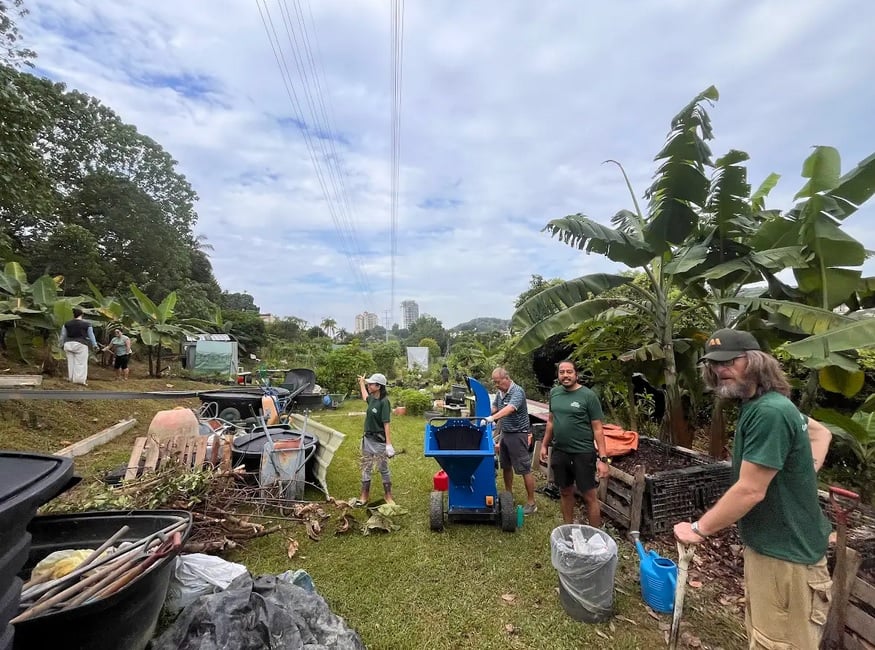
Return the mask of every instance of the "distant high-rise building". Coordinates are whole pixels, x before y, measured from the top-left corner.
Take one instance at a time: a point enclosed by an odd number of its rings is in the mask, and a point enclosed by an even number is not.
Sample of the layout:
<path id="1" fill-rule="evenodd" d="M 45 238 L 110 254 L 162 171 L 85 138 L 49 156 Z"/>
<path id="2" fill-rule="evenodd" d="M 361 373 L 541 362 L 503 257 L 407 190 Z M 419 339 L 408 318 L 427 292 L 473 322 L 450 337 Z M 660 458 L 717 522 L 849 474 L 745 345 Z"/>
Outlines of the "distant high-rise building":
<path id="1" fill-rule="evenodd" d="M 363 313 L 356 315 L 354 333 L 360 333 L 375 328 L 379 323 L 379 318 L 377 314 L 365 311 Z"/>
<path id="2" fill-rule="evenodd" d="M 419 307 L 416 301 L 412 300 L 406 300 L 401 302 L 402 318 L 403 329 L 409 329 L 412 324 L 419 318 Z"/>

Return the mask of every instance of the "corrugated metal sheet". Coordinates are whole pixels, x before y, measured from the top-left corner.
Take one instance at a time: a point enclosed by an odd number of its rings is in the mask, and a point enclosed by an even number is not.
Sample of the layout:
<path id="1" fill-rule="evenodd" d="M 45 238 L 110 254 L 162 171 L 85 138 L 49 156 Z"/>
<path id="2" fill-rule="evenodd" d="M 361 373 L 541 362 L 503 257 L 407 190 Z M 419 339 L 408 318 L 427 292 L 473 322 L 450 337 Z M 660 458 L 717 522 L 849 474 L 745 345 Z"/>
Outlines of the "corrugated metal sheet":
<path id="1" fill-rule="evenodd" d="M 187 342 L 195 342 L 199 340 L 214 341 L 233 341 L 235 340 L 231 335 L 222 333 L 205 333 L 203 334 L 183 335 L 183 340 Z"/>

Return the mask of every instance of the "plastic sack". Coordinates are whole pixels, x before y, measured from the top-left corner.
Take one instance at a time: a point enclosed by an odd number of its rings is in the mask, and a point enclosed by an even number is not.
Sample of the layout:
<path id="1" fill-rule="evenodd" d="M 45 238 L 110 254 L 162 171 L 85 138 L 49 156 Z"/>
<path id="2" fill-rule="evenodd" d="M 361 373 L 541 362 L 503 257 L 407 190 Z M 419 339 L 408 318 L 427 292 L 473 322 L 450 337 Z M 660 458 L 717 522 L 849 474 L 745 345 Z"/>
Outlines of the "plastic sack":
<path id="1" fill-rule="evenodd" d="M 30 580 L 34 583 L 39 583 L 64 577 L 75 569 L 94 552 L 94 549 L 66 549 L 53 552 L 37 563 L 32 572 Z"/>
<path id="2" fill-rule="evenodd" d="M 168 591 L 165 607 L 169 613 L 175 614 L 201 596 L 226 589 L 234 579 L 248 571 L 244 565 L 229 562 L 219 557 L 197 553 L 177 556 Z"/>
<path id="3" fill-rule="evenodd" d="M 572 617 L 588 622 L 601 622 L 610 618 L 613 612 L 613 591 L 618 552 L 616 541 L 602 530 L 583 525 L 561 525 L 551 532 L 551 562 L 559 574 L 560 596 L 563 606 Z"/>
<path id="4" fill-rule="evenodd" d="M 172 624 L 157 638 L 152 641 L 151 650 L 299 650 L 303 649 L 364 650 L 365 646 L 360 637 L 342 618 L 334 614 L 321 596 L 289 582 L 296 573 L 299 581 L 305 576 L 304 572 L 287 572 L 278 576 L 263 576 L 254 579 L 247 573 L 238 577 L 223 591 L 202 596 L 186 607 Z"/>

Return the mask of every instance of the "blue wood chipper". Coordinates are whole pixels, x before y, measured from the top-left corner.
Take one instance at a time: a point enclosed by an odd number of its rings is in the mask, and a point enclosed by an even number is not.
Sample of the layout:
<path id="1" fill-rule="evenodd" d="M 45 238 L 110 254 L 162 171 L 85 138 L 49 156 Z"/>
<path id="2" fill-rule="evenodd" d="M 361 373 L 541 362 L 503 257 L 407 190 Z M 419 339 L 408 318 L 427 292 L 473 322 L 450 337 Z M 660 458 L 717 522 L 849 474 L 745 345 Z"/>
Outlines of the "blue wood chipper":
<path id="1" fill-rule="evenodd" d="M 475 398 L 475 411 L 472 417 L 431 418 L 425 425 L 424 456 L 435 458 L 448 477 L 448 487 L 445 500 L 443 491 L 435 490 L 430 494 L 429 513 L 430 527 L 434 532 L 443 530 L 445 521 L 489 521 L 499 524 L 503 531 L 513 532 L 517 529 L 519 515 L 514 504 L 512 493 L 497 490 L 492 424 L 479 424 L 491 411 L 488 392 L 477 380 L 469 377 L 467 383 Z"/>

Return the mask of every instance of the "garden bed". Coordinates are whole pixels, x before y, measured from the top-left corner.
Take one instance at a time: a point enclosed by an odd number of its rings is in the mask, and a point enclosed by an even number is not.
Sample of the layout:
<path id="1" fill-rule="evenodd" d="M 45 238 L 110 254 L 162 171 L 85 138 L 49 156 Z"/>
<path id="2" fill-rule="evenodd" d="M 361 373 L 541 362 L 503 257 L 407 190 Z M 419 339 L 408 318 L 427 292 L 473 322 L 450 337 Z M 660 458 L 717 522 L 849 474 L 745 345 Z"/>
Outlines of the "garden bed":
<path id="1" fill-rule="evenodd" d="M 642 534 L 653 535 L 669 531 L 676 522 L 694 519 L 708 508 L 729 488 L 731 481 L 731 467 L 728 462 L 716 461 L 705 455 L 682 447 L 672 446 L 652 438 L 640 438 L 638 450 L 613 460 L 608 480 L 601 483 L 599 493 L 603 513 L 623 528 L 640 530 Z"/>

